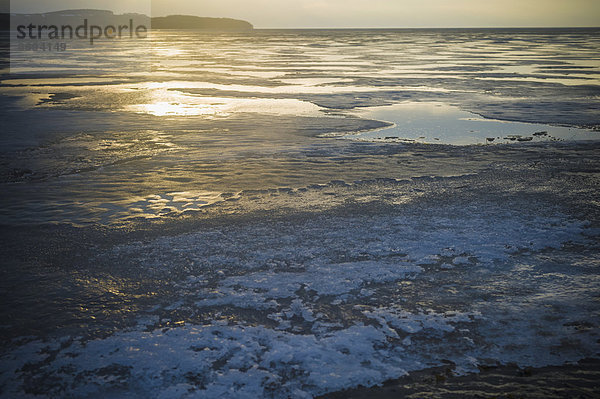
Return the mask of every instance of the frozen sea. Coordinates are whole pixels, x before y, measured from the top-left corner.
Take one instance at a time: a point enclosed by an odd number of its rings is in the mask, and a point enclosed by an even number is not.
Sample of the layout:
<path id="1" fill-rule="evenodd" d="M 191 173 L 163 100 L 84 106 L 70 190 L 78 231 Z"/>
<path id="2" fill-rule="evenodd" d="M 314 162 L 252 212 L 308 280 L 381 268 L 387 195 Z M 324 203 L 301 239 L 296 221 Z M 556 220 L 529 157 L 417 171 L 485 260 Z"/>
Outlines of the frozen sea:
<path id="1" fill-rule="evenodd" d="M 103 43 L 74 57 L 53 56 L 0 75 L 1 130 L 0 141 L 0 337 L 0 396 L 8 398 L 60 397 L 95 398 L 309 398 L 358 386 L 372 386 L 417 371 L 446 364 L 457 375 L 508 363 L 527 368 L 569 364 L 600 356 L 600 29 L 490 29 L 486 30 L 259 30 L 245 34 L 202 34 L 195 32 L 153 31 L 151 39 L 133 44 Z"/>

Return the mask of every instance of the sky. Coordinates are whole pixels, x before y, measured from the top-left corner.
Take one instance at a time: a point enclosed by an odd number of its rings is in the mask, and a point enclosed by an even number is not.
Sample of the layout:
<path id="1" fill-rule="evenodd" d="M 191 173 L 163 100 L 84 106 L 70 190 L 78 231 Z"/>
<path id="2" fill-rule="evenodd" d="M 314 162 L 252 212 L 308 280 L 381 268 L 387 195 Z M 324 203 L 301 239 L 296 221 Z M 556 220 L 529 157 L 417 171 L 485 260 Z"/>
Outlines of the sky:
<path id="1" fill-rule="evenodd" d="M 151 8 L 152 17 L 176 14 L 186 14 L 215 17 L 227 17 L 247 20 L 257 28 L 364 28 L 457 27 L 519 27 L 600 26 L 600 0 L 326 0 L 115 0 L 11 0 L 11 12 L 36 12 L 75 8 L 109 9 L 119 13 L 126 12 L 138 12 L 149 13 Z"/>

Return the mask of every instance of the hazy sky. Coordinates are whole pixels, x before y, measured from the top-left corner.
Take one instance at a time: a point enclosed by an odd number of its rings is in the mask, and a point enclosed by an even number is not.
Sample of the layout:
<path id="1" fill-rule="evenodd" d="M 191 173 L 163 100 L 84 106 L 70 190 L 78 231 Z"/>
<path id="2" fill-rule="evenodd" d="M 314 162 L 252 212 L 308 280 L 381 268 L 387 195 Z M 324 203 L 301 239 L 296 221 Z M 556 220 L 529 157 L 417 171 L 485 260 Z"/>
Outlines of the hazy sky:
<path id="1" fill-rule="evenodd" d="M 228 17 L 248 20 L 258 28 L 295 27 L 508 27 L 531 26 L 600 26 L 600 0 L 326 0 L 127 0 L 12 0 L 12 12 L 30 12 L 41 9 L 45 11 L 69 8 L 103 8 L 120 12 L 148 10 L 151 3 L 153 17 L 174 14 L 192 14 L 201 16 Z"/>

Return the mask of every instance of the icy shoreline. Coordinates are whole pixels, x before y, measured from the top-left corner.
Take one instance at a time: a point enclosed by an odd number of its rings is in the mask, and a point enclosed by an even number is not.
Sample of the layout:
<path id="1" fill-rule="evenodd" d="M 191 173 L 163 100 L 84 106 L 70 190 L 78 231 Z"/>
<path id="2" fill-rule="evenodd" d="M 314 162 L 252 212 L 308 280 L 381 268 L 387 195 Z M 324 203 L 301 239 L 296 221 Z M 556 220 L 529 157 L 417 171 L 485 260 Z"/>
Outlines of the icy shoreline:
<path id="1" fill-rule="evenodd" d="M 537 173 L 507 167 L 514 159 L 489 176 L 484 173 L 450 178 L 431 178 L 402 182 L 384 180 L 352 186 L 337 183 L 314 190 L 314 205 L 322 201 L 319 196 L 334 192 L 343 202 L 296 216 L 280 204 L 283 199 L 268 192 L 254 192 L 251 203 L 243 198 L 230 204 L 239 211 L 255 203 L 258 218 L 217 224 L 190 224 L 187 231 L 134 236 L 120 244 L 117 231 L 104 233 L 108 241 L 93 245 L 78 258 L 66 262 L 64 268 L 77 267 L 85 297 L 97 298 L 100 303 L 77 316 L 84 323 L 106 324 L 107 329 L 96 336 L 80 337 L 76 327 L 51 332 L 46 340 L 16 339 L 3 353 L 2 393 L 9 396 L 38 390 L 53 395 L 120 395 L 145 396 L 150 392 L 170 397 L 225 395 L 229 397 L 310 397 L 359 385 L 375 385 L 409 372 L 453 362 L 457 373 L 475 371 L 480 367 L 514 362 L 522 367 L 556 365 L 598 355 L 598 308 L 592 297 L 598 289 L 598 216 L 593 204 L 595 175 L 585 165 L 582 148 L 577 159 L 546 159 L 546 163 L 558 162 L 554 169 L 545 164 Z M 132 309 L 132 324 L 111 327 L 111 318 L 117 321 L 123 306 Z M 279 216 L 265 214 L 261 209 L 280 209 Z M 103 314 L 104 320 L 89 320 Z"/>
<path id="2" fill-rule="evenodd" d="M 139 63 L 141 54 L 154 54 L 152 75 L 125 67 L 107 74 L 48 76 L 45 71 L 19 77 L 2 75 L 1 96 L 6 122 L 1 139 L 0 268 L 0 397 L 240 397 L 305 398 L 358 386 L 379 384 L 412 372 L 451 365 L 457 375 L 514 362 L 518 367 L 557 365 L 600 356 L 598 290 L 600 211 L 597 194 L 600 190 L 597 131 L 580 136 L 593 141 L 571 143 L 568 129 L 555 128 L 568 142 L 535 142 L 553 134 L 550 128 L 510 123 L 515 129 L 480 129 L 485 142 L 515 141 L 518 145 L 454 145 L 355 141 L 326 138 L 388 127 L 390 123 L 356 117 L 353 113 L 390 110 L 396 127 L 409 120 L 413 109 L 400 115 L 403 104 L 442 104 L 456 121 L 469 120 L 447 136 L 473 132 L 471 112 L 496 120 L 475 122 L 501 124 L 508 120 L 597 129 L 600 67 L 597 58 L 598 30 L 400 31 L 363 31 L 255 32 L 251 35 L 221 35 L 200 38 L 181 32 L 159 32 L 151 47 L 108 49 L 123 59 Z M 428 111 L 416 119 L 430 123 L 417 137 L 440 138 L 448 126 Z M 72 72 L 95 63 L 98 52 L 85 52 L 72 59 Z"/>

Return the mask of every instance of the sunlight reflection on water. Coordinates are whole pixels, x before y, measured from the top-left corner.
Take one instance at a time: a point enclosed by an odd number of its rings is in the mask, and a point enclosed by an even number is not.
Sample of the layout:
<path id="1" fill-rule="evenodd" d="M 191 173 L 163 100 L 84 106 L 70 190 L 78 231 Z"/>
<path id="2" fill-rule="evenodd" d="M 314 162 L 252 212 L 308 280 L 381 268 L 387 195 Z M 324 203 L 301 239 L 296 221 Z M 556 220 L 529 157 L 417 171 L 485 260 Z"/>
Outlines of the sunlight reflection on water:
<path id="1" fill-rule="evenodd" d="M 366 141 L 392 141 L 449 144 L 454 145 L 484 144 L 516 142 L 576 140 L 590 140 L 599 138 L 596 133 L 590 130 L 540 124 L 496 120 L 483 118 L 454 106 L 442 103 L 430 102 L 406 102 L 400 104 L 362 109 L 355 114 L 364 118 L 393 122 L 395 126 L 343 137 Z"/>

